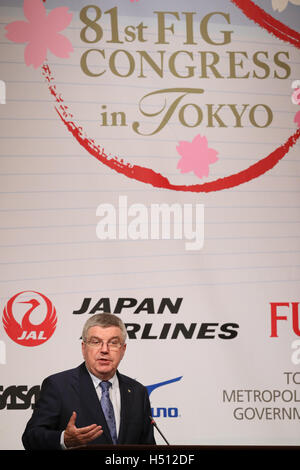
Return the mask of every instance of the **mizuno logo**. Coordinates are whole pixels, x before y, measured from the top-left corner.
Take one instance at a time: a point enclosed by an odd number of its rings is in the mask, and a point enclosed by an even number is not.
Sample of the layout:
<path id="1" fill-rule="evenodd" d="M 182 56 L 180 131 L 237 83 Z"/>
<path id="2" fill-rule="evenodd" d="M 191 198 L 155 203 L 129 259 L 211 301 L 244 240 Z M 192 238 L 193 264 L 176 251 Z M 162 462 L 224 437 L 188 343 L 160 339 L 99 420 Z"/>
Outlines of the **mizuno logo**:
<path id="1" fill-rule="evenodd" d="M 169 380 L 165 381 L 151 385 L 150 385 L 146 387 L 149 395 L 157 388 L 173 383 L 181 380 L 182 378 L 182 376 Z"/>

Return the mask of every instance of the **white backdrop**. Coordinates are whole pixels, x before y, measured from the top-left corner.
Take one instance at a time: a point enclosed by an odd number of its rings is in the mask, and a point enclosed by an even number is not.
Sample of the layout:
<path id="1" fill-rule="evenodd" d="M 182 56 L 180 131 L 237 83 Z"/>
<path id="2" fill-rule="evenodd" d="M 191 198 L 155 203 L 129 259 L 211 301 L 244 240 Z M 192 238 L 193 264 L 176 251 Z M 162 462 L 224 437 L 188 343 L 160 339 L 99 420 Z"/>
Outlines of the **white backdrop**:
<path id="1" fill-rule="evenodd" d="M 244 13 L 236 1 L 103 0 L 88 4 L 85 0 L 1 1 L 1 36 L 0 43 L 2 98 L 0 106 L 1 176 L 1 233 L 0 418 L 1 449 L 22 449 L 21 436 L 43 379 L 50 374 L 77 366 L 81 361 L 80 330 L 91 312 L 107 310 L 107 306 L 128 325 L 128 348 L 119 370 L 148 386 L 153 414 L 171 444 L 192 444 L 299 445 L 300 391 L 300 323 L 298 310 L 300 274 L 299 161 L 297 98 L 292 99 L 294 82 L 299 78 L 299 6 L 281 1 L 281 11 L 275 10 L 273 1 L 255 3 L 280 24 L 275 35 L 266 29 L 263 10 L 253 10 L 252 2 L 244 2 Z M 168 238 L 151 239 L 151 207 L 163 203 L 183 210 L 185 204 L 192 208 L 194 233 L 202 234 L 203 218 L 195 227 L 196 205 L 204 205 L 204 242 L 198 249 L 187 250 L 185 232 L 179 240 L 174 237 L 173 222 Z M 43 7 L 49 14 L 62 4 L 69 9 L 57 12 L 51 24 L 53 35 L 58 32 L 69 40 L 49 38 L 47 58 L 43 57 Z M 49 310 L 58 320 L 52 332 L 39 326 Z M 19 25 L 5 28 L 14 21 L 26 21 L 31 34 Z M 127 214 L 119 205 L 119 196 L 127 196 Z M 85 298 L 91 299 L 86 312 L 78 314 Z M 30 324 L 24 320 L 31 307 Z M 91 24 L 84 30 L 89 16 Z"/>

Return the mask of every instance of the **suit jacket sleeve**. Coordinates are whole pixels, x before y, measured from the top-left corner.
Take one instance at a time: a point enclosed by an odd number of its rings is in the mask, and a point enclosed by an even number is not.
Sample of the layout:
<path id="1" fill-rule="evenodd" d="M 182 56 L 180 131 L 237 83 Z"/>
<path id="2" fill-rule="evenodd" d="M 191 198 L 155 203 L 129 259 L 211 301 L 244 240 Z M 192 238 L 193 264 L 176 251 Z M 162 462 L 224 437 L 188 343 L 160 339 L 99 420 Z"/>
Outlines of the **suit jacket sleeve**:
<path id="1" fill-rule="evenodd" d="M 38 450 L 42 449 L 51 450 L 60 449 L 60 441 L 61 433 L 65 428 L 61 413 L 61 407 L 60 392 L 56 382 L 49 376 L 43 383 L 41 389 L 39 400 L 38 400 L 32 416 L 27 425 L 22 437 L 22 440 L 25 450 Z"/>

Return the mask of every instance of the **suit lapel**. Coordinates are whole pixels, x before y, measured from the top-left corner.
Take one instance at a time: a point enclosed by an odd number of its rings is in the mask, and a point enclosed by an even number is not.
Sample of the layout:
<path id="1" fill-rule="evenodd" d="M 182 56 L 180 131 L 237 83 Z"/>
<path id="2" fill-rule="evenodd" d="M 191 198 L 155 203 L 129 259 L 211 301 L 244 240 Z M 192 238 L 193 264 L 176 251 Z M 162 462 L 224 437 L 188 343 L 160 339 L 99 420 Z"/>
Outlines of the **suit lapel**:
<path id="1" fill-rule="evenodd" d="M 112 440 L 110 434 L 99 400 L 95 387 L 91 378 L 86 368 L 85 363 L 80 366 L 79 381 L 80 409 L 82 414 L 79 419 L 80 426 L 87 426 L 93 424 L 101 425 L 104 432 L 104 435 L 108 443 L 112 443 Z M 103 441 L 103 435 L 99 438 Z M 98 440 L 94 441 L 95 444 Z"/>

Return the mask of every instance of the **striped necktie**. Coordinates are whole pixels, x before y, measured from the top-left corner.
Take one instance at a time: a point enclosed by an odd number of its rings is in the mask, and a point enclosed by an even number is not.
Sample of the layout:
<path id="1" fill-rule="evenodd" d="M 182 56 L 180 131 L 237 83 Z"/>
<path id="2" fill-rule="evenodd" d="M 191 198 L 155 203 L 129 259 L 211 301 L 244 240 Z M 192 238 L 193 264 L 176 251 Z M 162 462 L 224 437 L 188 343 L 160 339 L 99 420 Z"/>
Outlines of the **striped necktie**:
<path id="1" fill-rule="evenodd" d="M 101 399 L 101 403 L 102 409 L 106 419 L 107 424 L 109 428 L 112 440 L 115 445 L 117 442 L 117 436 L 115 419 L 113 407 L 109 395 L 109 389 L 112 385 L 111 382 L 105 381 L 100 382 L 100 384 L 102 392 Z"/>

